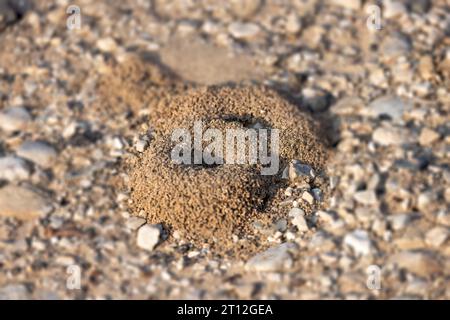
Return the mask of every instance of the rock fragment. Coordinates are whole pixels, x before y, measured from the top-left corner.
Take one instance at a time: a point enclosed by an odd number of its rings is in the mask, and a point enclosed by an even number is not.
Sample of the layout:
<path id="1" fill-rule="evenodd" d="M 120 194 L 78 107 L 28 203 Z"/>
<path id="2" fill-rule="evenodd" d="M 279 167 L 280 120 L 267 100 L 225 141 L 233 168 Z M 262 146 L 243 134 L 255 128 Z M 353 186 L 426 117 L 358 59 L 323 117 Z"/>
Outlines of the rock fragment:
<path id="1" fill-rule="evenodd" d="M 12 132 L 22 130 L 24 130 L 31 120 L 31 116 L 25 108 L 21 107 L 13 107 L 3 110 L 0 114 L 0 129 L 1 129 L 7 132 Z"/>
<path id="2" fill-rule="evenodd" d="M 48 199 L 47 199 L 30 189 L 23 187 L 11 185 L 8 185 L 0 189 L 0 216 L 14 217 L 19 219 L 26 220 L 42 217 L 52 210 L 52 206 Z"/>
<path id="3" fill-rule="evenodd" d="M 293 243 L 284 243 L 276 247 L 271 248 L 263 252 L 258 254 L 250 259 L 246 264 L 246 269 L 250 270 L 266 272 L 271 271 L 280 271 L 287 268 L 291 267 L 293 263 L 293 260 L 290 252 L 297 249 L 297 245 Z"/>
<path id="4" fill-rule="evenodd" d="M 39 165 L 44 168 L 48 168 L 52 166 L 53 163 L 56 158 L 57 154 L 54 148 L 45 142 L 37 141 L 26 141 L 20 146 L 16 152 L 21 158 L 27 159 Z"/>
<path id="5" fill-rule="evenodd" d="M 153 251 L 153 250 L 158 243 L 160 238 L 161 233 L 161 229 L 159 225 L 151 225 L 147 224 L 145 225 L 144 225 L 138 229 L 137 238 L 137 246 L 142 249 L 149 251 Z"/>
<path id="6" fill-rule="evenodd" d="M 16 181 L 25 180 L 29 178 L 31 173 L 31 170 L 29 166 L 23 159 L 11 156 L 0 157 L 0 180 Z"/>
<path id="7" fill-rule="evenodd" d="M 344 238 L 343 243 L 347 246 L 351 248 L 356 255 L 369 255 L 372 251 L 373 249 L 371 241 L 367 232 L 368 231 L 360 230 L 356 230 L 352 232 L 347 234 Z"/>

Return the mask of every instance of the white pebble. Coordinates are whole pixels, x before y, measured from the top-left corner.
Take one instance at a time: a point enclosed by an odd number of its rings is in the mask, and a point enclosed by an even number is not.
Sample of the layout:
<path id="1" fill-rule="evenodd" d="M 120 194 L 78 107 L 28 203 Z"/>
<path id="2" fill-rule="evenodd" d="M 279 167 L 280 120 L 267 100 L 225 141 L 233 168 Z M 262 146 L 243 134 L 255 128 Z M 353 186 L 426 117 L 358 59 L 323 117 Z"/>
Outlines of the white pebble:
<path id="1" fill-rule="evenodd" d="M 138 229 L 137 236 L 137 246 L 142 249 L 149 251 L 152 251 L 155 247 L 158 244 L 161 233 L 160 227 L 157 225 L 150 225 L 146 224 Z"/>
<path id="2" fill-rule="evenodd" d="M 371 241 L 367 232 L 363 230 L 356 230 L 352 232 L 347 234 L 344 238 L 343 243 L 347 246 L 351 248 L 356 255 L 366 255 L 370 254 L 372 250 L 372 246 Z"/>

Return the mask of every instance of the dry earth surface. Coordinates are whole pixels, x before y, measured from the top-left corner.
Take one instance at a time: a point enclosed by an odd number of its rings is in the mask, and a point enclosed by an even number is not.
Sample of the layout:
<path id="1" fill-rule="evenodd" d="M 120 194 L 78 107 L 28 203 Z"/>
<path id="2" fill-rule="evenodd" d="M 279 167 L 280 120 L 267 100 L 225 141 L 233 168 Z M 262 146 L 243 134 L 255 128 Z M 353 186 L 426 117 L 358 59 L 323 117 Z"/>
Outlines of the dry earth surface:
<path id="1" fill-rule="evenodd" d="M 450 299 L 450 135 L 450 2 L 446 0 L 321 1 L 317 0 L 150 1 L 80 0 L 81 29 L 67 29 L 69 0 L 0 0 L 0 299 L 230 299 L 365 299 L 372 298 L 417 299 Z M 288 180 L 277 192 L 277 200 L 271 208 L 274 218 L 267 223 L 253 223 L 252 234 L 260 234 L 262 239 L 249 256 L 233 255 L 189 239 L 197 237 L 146 219 L 149 212 L 136 212 L 132 192 L 130 164 L 146 155 L 157 140 L 151 124 L 160 121 L 154 111 L 169 104 L 175 95 L 207 85 L 264 85 L 273 89 L 317 123 L 329 155 L 323 169 L 294 162 L 287 168 Z M 368 7 L 376 2 L 381 8 L 381 30 L 367 28 Z M 380 288 L 373 288 L 367 271 L 380 269 Z M 237 247 L 252 239 L 241 233 L 231 238 Z M 75 272 L 80 271 L 80 289 L 73 288 Z M 208 200 L 207 187 L 201 196 Z M 183 231 L 197 230 L 195 225 Z"/>

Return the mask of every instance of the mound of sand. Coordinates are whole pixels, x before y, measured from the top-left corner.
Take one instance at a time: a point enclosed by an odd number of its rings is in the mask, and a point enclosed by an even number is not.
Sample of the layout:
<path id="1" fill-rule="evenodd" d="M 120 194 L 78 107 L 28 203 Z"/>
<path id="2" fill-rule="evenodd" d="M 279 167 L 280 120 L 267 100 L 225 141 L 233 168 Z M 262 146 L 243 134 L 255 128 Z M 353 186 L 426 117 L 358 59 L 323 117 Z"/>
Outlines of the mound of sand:
<path id="1" fill-rule="evenodd" d="M 197 165 L 175 164 L 169 156 L 174 145 L 170 138 L 172 131 L 178 128 L 187 128 L 192 131 L 194 122 L 201 120 L 206 124 L 205 128 L 216 128 L 220 130 L 239 127 L 248 128 L 257 125 L 270 129 L 280 129 L 280 157 L 283 164 L 290 159 L 297 159 L 318 169 L 323 168 L 326 156 L 325 148 L 318 136 L 312 120 L 274 91 L 265 87 L 251 87 L 212 87 L 188 90 L 182 94 L 171 97 L 167 104 L 155 104 L 150 111 L 150 120 L 156 134 L 148 149 L 130 161 L 130 176 L 132 208 L 136 214 L 144 214 L 150 223 L 161 223 L 197 244 L 209 243 L 218 252 L 234 251 L 238 246 L 233 241 L 233 234 L 243 239 L 252 234 L 251 225 L 255 218 L 271 219 L 266 207 L 282 182 L 280 174 L 273 176 L 262 176 L 257 165 Z"/>

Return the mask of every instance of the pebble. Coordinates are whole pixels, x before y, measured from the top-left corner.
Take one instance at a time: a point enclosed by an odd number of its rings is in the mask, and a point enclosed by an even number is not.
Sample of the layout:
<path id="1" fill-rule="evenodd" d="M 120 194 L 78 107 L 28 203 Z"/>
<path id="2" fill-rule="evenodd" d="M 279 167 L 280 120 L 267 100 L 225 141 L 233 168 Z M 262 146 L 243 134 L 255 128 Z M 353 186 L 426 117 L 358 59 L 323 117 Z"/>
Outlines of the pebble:
<path id="1" fill-rule="evenodd" d="M 0 180 L 16 181 L 25 180 L 29 178 L 31 173 L 31 170 L 29 166 L 23 159 L 11 156 L 0 157 Z"/>
<path id="2" fill-rule="evenodd" d="M 161 232 L 161 227 L 158 225 L 150 225 L 146 224 L 139 228 L 137 234 L 137 246 L 142 249 L 149 251 L 152 251 L 158 243 L 160 238 Z"/>
<path id="3" fill-rule="evenodd" d="M 295 243 L 287 242 L 289 243 L 283 243 L 276 247 L 270 248 L 263 252 L 258 254 L 250 259 L 246 264 L 246 269 L 249 270 L 266 272 L 273 271 L 281 271 L 284 269 L 289 268 L 293 265 L 293 261 L 292 257 L 290 253 L 298 248 Z"/>
<path id="4" fill-rule="evenodd" d="M 384 39 L 381 45 L 381 51 L 387 58 L 391 59 L 396 58 L 400 56 L 406 55 L 410 52 L 411 48 L 411 44 L 409 38 L 402 34 L 397 32 L 398 33 L 392 33 Z"/>
<path id="5" fill-rule="evenodd" d="M 373 205 L 377 203 L 377 198 L 376 193 L 372 190 L 362 190 L 364 191 L 359 191 L 354 193 L 353 198 L 359 203 L 365 205 Z"/>
<path id="6" fill-rule="evenodd" d="M 310 192 L 306 191 L 302 193 L 302 199 L 308 203 L 308 204 L 312 205 L 314 202 L 314 198 L 312 194 Z"/>
<path id="7" fill-rule="evenodd" d="M 420 276 L 425 277 L 433 275 L 442 271 L 442 267 L 439 262 L 435 255 L 429 252 L 409 251 L 403 251 L 393 255 L 389 259 L 389 263 L 395 264 L 400 268 L 405 269 L 411 272 Z"/>
<path id="8" fill-rule="evenodd" d="M 53 163 L 56 158 L 57 154 L 54 148 L 45 142 L 37 141 L 26 141 L 17 149 L 16 153 L 21 157 L 29 160 L 39 165 L 44 168 L 48 168 L 52 166 Z"/>
<path id="9" fill-rule="evenodd" d="M 315 173 L 314 171 L 309 165 L 303 164 L 296 160 L 295 160 L 290 163 L 289 168 L 289 177 L 292 181 L 299 177 L 304 177 L 313 178 L 315 177 Z"/>
<path id="10" fill-rule="evenodd" d="M 435 227 L 427 232 L 425 238 L 426 243 L 431 246 L 436 248 L 441 246 L 441 245 L 445 243 L 449 236 L 449 232 L 448 228 L 442 227 Z"/>
<path id="11" fill-rule="evenodd" d="M 286 32 L 294 34 L 300 31 L 301 27 L 301 22 L 297 16 L 296 14 L 289 14 L 286 20 Z"/>
<path id="12" fill-rule="evenodd" d="M 411 110 L 412 106 L 411 102 L 397 96 L 388 95 L 386 96 L 382 96 L 376 99 L 369 104 L 369 115 L 374 117 L 378 117 L 382 115 L 386 115 L 395 122 L 401 122 L 404 114 L 405 110 Z"/>
<path id="13" fill-rule="evenodd" d="M 24 130 L 31 120 L 31 116 L 25 108 L 21 107 L 12 107 L 4 110 L 0 113 L 0 128 L 7 132 L 12 132 L 22 130 Z"/>
<path id="14" fill-rule="evenodd" d="M 382 146 L 397 145 L 402 145 L 411 142 L 410 136 L 408 136 L 409 132 L 402 128 L 387 126 L 383 127 L 380 127 L 375 130 L 372 135 L 372 139 L 378 144 Z"/>
<path id="15" fill-rule="evenodd" d="M 303 210 L 299 208 L 292 208 L 288 214 L 289 217 L 295 217 L 299 215 L 303 215 L 304 217 L 305 213 L 304 210 Z"/>
<path id="16" fill-rule="evenodd" d="M 411 214 L 397 214 L 390 217 L 389 218 L 391 225 L 391 226 L 393 230 L 400 230 L 406 227 L 407 225 L 412 219 L 413 218 Z"/>
<path id="17" fill-rule="evenodd" d="M 52 211 L 52 207 L 48 199 L 47 199 L 30 189 L 23 187 L 11 185 L 8 185 L 0 189 L 0 216 L 14 217 L 19 219 L 26 220 L 41 217 Z"/>
<path id="18" fill-rule="evenodd" d="M 306 220 L 303 215 L 299 215 L 301 214 L 297 215 L 292 219 L 292 224 L 297 227 L 298 231 L 301 232 L 305 232 L 309 230 Z"/>
<path id="19" fill-rule="evenodd" d="M 430 10 L 431 6 L 432 5 L 431 0 L 408 0 L 407 3 L 407 8 L 411 11 L 415 13 L 420 15 L 425 14 Z"/>
<path id="20" fill-rule="evenodd" d="M 313 196 L 316 201 L 321 202 L 323 199 L 323 195 L 322 191 L 318 188 L 313 188 L 311 191 Z"/>
<path id="21" fill-rule="evenodd" d="M 97 41 L 96 43 L 98 48 L 102 51 L 107 52 L 112 52 L 117 50 L 117 45 L 116 41 L 112 38 L 108 37 L 109 38 L 102 38 L 98 40 Z"/>
<path id="22" fill-rule="evenodd" d="M 233 37 L 237 39 L 246 39 L 254 37 L 260 32 L 260 29 L 258 25 L 251 23 L 234 22 L 229 25 L 228 30 Z"/>
<path id="23" fill-rule="evenodd" d="M 331 3 L 344 8 L 352 10 L 359 10 L 361 7 L 361 0 L 332 0 Z"/>
<path id="24" fill-rule="evenodd" d="M 261 6 L 263 2 L 262 0 L 230 0 L 229 3 L 234 14 L 239 17 L 244 18 L 246 18 L 252 16 Z"/>
<path id="25" fill-rule="evenodd" d="M 146 219 L 139 217 L 133 216 L 126 220 L 125 224 L 126 228 L 132 230 L 136 230 L 146 223 Z"/>
<path id="26" fill-rule="evenodd" d="M 396 0 L 384 0 L 383 3 L 384 10 L 383 12 L 383 16 L 388 19 L 391 18 L 402 15 L 406 14 L 407 12 L 405 5 L 400 1 Z"/>
<path id="27" fill-rule="evenodd" d="M 347 234 L 346 235 L 343 241 L 345 245 L 351 248 L 356 255 L 369 255 L 372 251 L 372 244 L 369 235 L 366 231 L 362 230 L 356 230 L 352 232 Z"/>
<path id="28" fill-rule="evenodd" d="M 148 145 L 148 141 L 141 139 L 140 139 L 136 142 L 135 147 L 136 151 L 140 152 L 141 153 L 145 151 L 145 149 Z"/>
<path id="29" fill-rule="evenodd" d="M 0 288 L 0 300 L 25 300 L 30 299 L 29 294 L 27 289 L 24 285 L 20 284 L 11 284 Z"/>
<path id="30" fill-rule="evenodd" d="M 422 129 L 420 134 L 419 137 L 419 144 L 425 147 L 429 147 L 440 138 L 440 134 L 435 131 L 426 127 Z"/>

